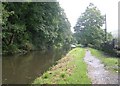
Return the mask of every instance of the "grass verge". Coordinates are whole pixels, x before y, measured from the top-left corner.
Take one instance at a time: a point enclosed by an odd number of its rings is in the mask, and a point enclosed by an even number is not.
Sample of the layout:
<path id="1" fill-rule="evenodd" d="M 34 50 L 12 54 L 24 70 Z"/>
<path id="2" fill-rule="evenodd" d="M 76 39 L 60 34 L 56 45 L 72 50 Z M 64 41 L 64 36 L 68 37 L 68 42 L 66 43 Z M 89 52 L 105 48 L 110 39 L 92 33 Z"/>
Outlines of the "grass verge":
<path id="1" fill-rule="evenodd" d="M 46 72 L 40 77 L 38 77 L 38 78 L 34 80 L 33 84 L 91 84 L 91 80 L 88 78 L 87 73 L 87 66 L 84 61 L 83 59 L 85 55 L 85 49 L 81 48 L 76 48 L 72 50 L 63 58 L 61 59 L 56 63 L 58 64 L 50 68 L 50 70 Z"/>
<path id="2" fill-rule="evenodd" d="M 111 70 L 115 72 L 118 72 L 118 65 L 119 67 L 118 62 L 119 59 L 117 57 L 113 57 L 105 55 L 103 52 L 92 48 L 89 48 L 90 52 L 91 50 L 92 55 L 96 57 L 101 60 L 103 64 L 104 64 L 106 69 Z"/>

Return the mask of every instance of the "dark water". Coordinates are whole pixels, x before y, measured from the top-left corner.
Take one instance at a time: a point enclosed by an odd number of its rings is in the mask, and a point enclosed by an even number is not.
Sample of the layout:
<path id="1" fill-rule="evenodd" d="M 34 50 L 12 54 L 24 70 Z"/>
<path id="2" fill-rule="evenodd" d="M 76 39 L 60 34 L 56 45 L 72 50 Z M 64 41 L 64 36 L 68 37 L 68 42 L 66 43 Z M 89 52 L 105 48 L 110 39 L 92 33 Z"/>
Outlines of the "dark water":
<path id="1" fill-rule="evenodd" d="M 37 77 L 42 75 L 43 73 L 44 72 L 48 70 L 53 64 L 55 64 L 56 61 L 62 57 L 63 52 L 62 52 L 59 50 L 54 50 L 56 51 L 51 51 L 43 52 L 37 51 L 31 52 L 27 54 L 23 55 L 5 56 L 3 57 L 2 62 L 2 83 L 5 84 L 28 84 L 34 81 Z"/>
<path id="2" fill-rule="evenodd" d="M 2 83 L 2 56 L 0 54 L 0 86 Z"/>

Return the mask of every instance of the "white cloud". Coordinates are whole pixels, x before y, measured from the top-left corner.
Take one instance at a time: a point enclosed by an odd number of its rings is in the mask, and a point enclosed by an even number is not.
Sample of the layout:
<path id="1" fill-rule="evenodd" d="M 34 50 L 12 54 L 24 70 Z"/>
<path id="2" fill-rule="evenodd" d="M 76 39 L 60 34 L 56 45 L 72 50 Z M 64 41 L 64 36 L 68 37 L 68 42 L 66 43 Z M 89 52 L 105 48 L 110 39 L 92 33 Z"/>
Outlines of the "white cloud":
<path id="1" fill-rule="evenodd" d="M 71 29 L 73 32 L 73 27 L 74 27 L 78 18 L 81 14 L 82 13 L 84 12 L 86 8 L 89 4 L 89 3 L 93 3 L 96 7 L 97 5 L 97 8 L 101 11 L 102 15 L 106 14 L 107 18 L 107 31 L 109 32 L 118 30 L 118 1 L 120 0 L 59 0 L 61 7 L 64 9 L 67 16 L 72 26 L 72 29 Z"/>

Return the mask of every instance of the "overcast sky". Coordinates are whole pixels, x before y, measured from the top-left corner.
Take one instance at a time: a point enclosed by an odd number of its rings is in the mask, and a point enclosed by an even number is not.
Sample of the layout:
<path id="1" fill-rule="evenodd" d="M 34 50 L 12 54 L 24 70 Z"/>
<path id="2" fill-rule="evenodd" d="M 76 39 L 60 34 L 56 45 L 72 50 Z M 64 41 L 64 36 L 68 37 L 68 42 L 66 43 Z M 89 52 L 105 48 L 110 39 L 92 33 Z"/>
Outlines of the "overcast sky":
<path id="1" fill-rule="evenodd" d="M 70 21 L 72 27 L 71 28 L 72 32 L 74 30 L 72 29 L 75 25 L 78 18 L 81 14 L 82 13 L 84 12 L 86 8 L 89 4 L 89 3 L 93 3 L 101 12 L 102 15 L 105 15 L 106 13 L 107 19 L 107 31 L 109 32 L 113 32 L 118 30 L 118 3 L 120 0 L 57 0 L 59 1 L 61 6 L 64 10 L 67 16 L 69 21 Z"/>

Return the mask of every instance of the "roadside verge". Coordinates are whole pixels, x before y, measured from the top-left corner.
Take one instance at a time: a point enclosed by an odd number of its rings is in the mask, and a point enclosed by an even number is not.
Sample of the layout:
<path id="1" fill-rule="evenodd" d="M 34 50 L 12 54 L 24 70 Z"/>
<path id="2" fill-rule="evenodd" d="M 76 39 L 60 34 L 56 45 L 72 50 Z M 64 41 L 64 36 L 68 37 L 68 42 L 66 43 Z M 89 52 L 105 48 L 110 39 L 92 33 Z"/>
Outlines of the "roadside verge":
<path id="1" fill-rule="evenodd" d="M 106 55 L 101 51 L 91 48 L 88 49 L 91 51 L 91 54 L 101 60 L 102 63 L 104 64 L 105 68 L 114 72 L 118 72 L 119 69 L 120 71 L 118 63 L 119 61 L 117 60 L 120 60 L 119 58 Z"/>

